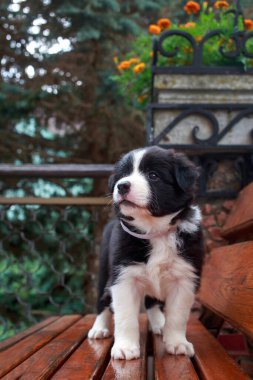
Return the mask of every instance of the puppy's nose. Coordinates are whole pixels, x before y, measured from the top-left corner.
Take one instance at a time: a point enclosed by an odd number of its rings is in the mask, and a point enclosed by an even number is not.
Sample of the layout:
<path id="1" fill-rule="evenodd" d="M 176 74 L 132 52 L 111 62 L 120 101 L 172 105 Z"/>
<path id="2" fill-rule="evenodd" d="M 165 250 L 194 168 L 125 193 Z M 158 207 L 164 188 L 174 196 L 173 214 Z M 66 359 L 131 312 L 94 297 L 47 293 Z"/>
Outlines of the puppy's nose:
<path id="1" fill-rule="evenodd" d="M 119 194 L 121 195 L 125 195 L 126 194 L 130 191 L 131 183 L 129 181 L 125 181 L 127 182 L 120 183 L 117 185 Z"/>

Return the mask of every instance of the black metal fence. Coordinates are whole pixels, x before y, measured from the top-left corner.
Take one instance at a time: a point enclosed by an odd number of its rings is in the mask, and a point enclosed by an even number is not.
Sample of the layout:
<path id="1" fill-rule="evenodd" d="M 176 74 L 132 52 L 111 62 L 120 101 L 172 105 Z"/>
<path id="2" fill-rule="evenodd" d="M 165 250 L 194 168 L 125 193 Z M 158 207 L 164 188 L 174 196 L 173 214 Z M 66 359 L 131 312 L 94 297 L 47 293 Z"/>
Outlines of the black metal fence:
<path id="1" fill-rule="evenodd" d="M 253 59 L 253 31 L 245 31 L 243 13 L 239 0 L 235 0 L 233 8 L 224 13 L 233 18 L 233 31 L 228 36 L 228 31 L 220 29 L 209 31 L 198 42 L 188 31 L 172 30 L 164 31 L 159 37 L 154 38 L 152 72 L 152 100 L 148 107 L 147 130 L 147 141 L 149 145 L 156 144 L 169 148 L 174 148 L 186 152 L 202 167 L 202 173 L 200 193 L 202 197 L 216 198 L 223 197 L 235 197 L 239 190 L 253 180 L 253 113 L 252 86 L 246 87 L 252 81 L 253 67 L 246 67 L 245 63 Z M 204 62 L 205 48 L 218 38 L 220 42 L 216 57 L 220 58 L 219 62 L 210 63 L 209 58 Z M 217 189 L 213 184 L 218 181 L 212 179 L 213 174 L 220 169 L 224 178 L 228 172 L 232 173 L 232 180 L 222 189 Z M 191 59 L 186 65 L 174 63 L 184 48 L 191 52 Z M 217 79 L 222 84 L 227 79 L 227 87 L 216 88 Z M 239 77 L 242 83 L 242 91 L 238 87 Z M 228 40 L 232 48 L 228 51 L 226 45 Z M 161 64 L 161 59 L 167 59 L 167 65 Z M 175 41 L 171 46 L 170 41 Z M 187 129 L 188 133 L 183 132 Z"/>
<path id="2" fill-rule="evenodd" d="M 110 212 L 109 199 L 93 196 L 94 190 L 99 182 L 103 182 L 112 170 L 112 166 L 60 165 L 39 166 L 25 165 L 19 167 L 0 165 L 0 328 L 0 340 L 12 335 L 17 332 L 50 315 L 58 314 L 83 313 L 94 310 L 96 286 L 96 276 L 97 262 L 102 226 L 106 221 Z M 74 196 L 73 192 L 79 192 L 78 196 Z M 105 187 L 102 193 L 107 192 Z"/>

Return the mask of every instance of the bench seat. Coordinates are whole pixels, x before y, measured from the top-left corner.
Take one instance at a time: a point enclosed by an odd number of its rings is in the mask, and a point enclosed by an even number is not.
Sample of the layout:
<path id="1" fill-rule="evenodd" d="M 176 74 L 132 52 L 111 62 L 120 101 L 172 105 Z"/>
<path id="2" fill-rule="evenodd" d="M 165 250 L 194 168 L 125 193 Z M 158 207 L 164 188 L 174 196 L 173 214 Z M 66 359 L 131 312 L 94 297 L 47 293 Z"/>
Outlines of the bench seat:
<path id="1" fill-rule="evenodd" d="M 195 346 L 196 354 L 192 360 L 184 356 L 175 356 L 167 354 L 161 337 L 148 332 L 148 322 L 145 314 L 140 314 L 141 343 L 141 359 L 129 361 L 110 359 L 110 350 L 114 339 L 92 340 L 87 339 L 87 333 L 94 321 L 95 315 L 82 316 L 74 315 L 59 317 L 52 317 L 41 323 L 4 342 L 0 346 L 0 377 L 6 380 L 25 379 L 83 380 L 88 379 L 101 379 L 105 380 L 118 379 L 127 379 L 136 380 L 140 379 L 175 380 L 195 380 L 200 379 L 211 380 L 244 380 L 249 379 L 228 355 L 217 341 L 198 320 L 192 317 L 188 325 L 188 337 Z M 148 359 L 148 352 L 152 359 Z"/>

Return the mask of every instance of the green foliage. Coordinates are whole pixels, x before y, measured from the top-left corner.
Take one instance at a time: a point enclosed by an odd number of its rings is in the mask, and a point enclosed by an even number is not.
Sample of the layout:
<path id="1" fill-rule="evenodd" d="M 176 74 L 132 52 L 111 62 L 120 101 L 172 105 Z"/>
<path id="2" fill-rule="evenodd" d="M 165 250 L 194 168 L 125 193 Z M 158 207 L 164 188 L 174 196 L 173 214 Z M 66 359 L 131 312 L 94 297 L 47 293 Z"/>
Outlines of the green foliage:
<path id="1" fill-rule="evenodd" d="M 221 33 L 209 39 L 204 45 L 202 60 L 203 64 L 209 66 L 213 65 L 224 66 L 228 65 L 241 66 L 246 70 L 248 66 L 252 66 L 252 60 L 241 56 L 234 58 L 225 58 L 220 51 L 221 47 L 227 53 L 233 53 L 236 49 L 235 41 L 231 37 L 234 25 L 234 17 L 232 13 L 227 14 L 224 10 L 216 10 L 210 6 L 205 6 L 203 10 L 196 15 L 190 15 L 187 24 L 171 22 L 170 30 L 175 30 L 187 32 L 195 39 L 196 43 L 200 43 L 203 37 L 209 32 L 215 30 L 220 29 Z M 133 41 L 131 50 L 126 54 L 122 54 L 123 62 L 117 62 L 118 74 L 113 76 L 113 80 L 118 83 L 119 91 L 122 97 L 128 104 L 132 104 L 138 108 L 142 108 L 150 101 L 151 85 L 152 42 L 153 33 L 143 32 Z M 189 41 L 180 36 L 173 36 L 165 40 L 162 47 L 169 53 L 176 52 L 175 56 L 169 58 L 159 55 L 157 64 L 161 66 L 186 66 L 192 64 L 193 56 L 193 50 Z M 248 51 L 253 52 L 253 42 L 251 38 L 247 44 Z M 144 64 L 143 69 L 136 73 L 135 70 L 139 64 Z M 241 17 L 239 24 L 239 31 L 244 29 L 243 21 Z M 139 59 L 139 63 L 129 64 L 133 58 Z"/>
<path id="2" fill-rule="evenodd" d="M 7 210 L 2 205 L 0 211 L 3 216 L 0 223 L 0 239 L 2 243 L 0 253 L 0 277 L 1 281 L 0 298 L 0 313 L 3 322 L 0 329 L 0 339 L 3 339 L 41 319 L 49 315 L 56 314 L 83 313 L 86 307 L 84 287 L 87 270 L 87 258 L 91 248 L 92 239 L 92 224 L 90 212 L 82 208 L 68 207 L 64 209 L 58 208 L 34 206 L 16 206 Z"/>
<path id="3" fill-rule="evenodd" d="M 106 162 L 116 159 L 127 145 L 141 144 L 141 140 L 132 139 L 124 125 L 135 127 L 137 123 L 121 117 L 125 111 L 114 89 L 115 87 L 110 78 L 113 71 L 112 60 L 122 46 L 127 47 L 130 35 L 138 35 L 149 19 L 158 15 L 162 5 L 166 4 L 165 0 L 152 1 L 138 0 L 125 1 L 115 0 L 72 0 L 52 1 L 54 0 L 23 1 L 5 0 L 2 5 L 0 19 L 1 27 L 0 42 L 2 51 L 0 97 L 0 131 L 6 144 L 0 143 L 1 160 L 12 162 L 16 159 L 22 162 L 34 162 L 34 151 L 36 158 L 40 157 L 42 162 L 66 161 L 66 157 L 60 156 L 59 151 L 67 151 L 67 157 L 71 156 L 74 162 Z M 36 133 L 32 136 L 16 130 L 16 123 L 29 124 L 31 119 L 35 121 Z M 53 131 L 54 137 L 50 142 L 39 132 L 43 129 Z M 99 142 L 94 150 L 94 144 Z"/>

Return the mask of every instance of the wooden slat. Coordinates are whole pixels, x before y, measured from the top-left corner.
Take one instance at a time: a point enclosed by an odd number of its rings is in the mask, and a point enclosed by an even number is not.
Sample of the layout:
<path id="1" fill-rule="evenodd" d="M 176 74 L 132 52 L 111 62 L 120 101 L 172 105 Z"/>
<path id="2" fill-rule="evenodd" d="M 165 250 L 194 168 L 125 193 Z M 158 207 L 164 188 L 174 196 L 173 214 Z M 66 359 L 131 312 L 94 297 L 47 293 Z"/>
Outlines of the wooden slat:
<path id="1" fill-rule="evenodd" d="M 153 342 L 154 362 L 155 380 L 198 380 L 199 378 L 194 368 L 190 358 L 182 355 L 177 356 L 168 354 L 166 351 L 165 346 L 162 340 L 162 337 L 158 335 L 152 334 Z"/>
<path id="2" fill-rule="evenodd" d="M 241 371 L 239 367 L 232 358 L 228 355 L 220 344 L 205 328 L 199 321 L 195 321 L 194 323 L 190 323 L 188 329 L 188 336 L 189 340 L 193 343 L 195 350 L 194 362 L 195 362 L 197 370 L 202 380 L 251 380 L 248 376 Z"/>
<path id="3" fill-rule="evenodd" d="M 0 197 L 0 204 L 7 205 L 19 204 L 20 205 L 61 205 L 65 206 L 69 205 L 73 205 L 96 206 L 105 206 L 110 205 L 111 201 L 110 198 L 100 197 L 54 197 L 50 198 L 32 197 L 23 197 L 25 198 L 17 197 Z"/>
<path id="4" fill-rule="evenodd" d="M 249 240 L 249 235 L 252 240 L 253 238 L 253 182 L 243 189 L 240 193 L 232 209 L 222 230 L 222 234 L 225 238 L 230 239 L 234 241 L 239 237 L 240 241 L 245 240 Z"/>
<path id="5" fill-rule="evenodd" d="M 99 339 L 95 340 L 91 339 L 86 339 L 76 350 L 69 358 L 59 370 L 52 376 L 51 380 L 63 380 L 67 379 L 76 380 L 92 379 L 96 380 L 101 378 L 105 370 L 110 359 L 110 352 L 113 341 L 112 337 L 105 339 Z"/>
<path id="6" fill-rule="evenodd" d="M 31 335 L 25 338 L 13 346 L 10 347 L 0 353 L 0 377 L 6 374 L 11 370 L 21 363 L 46 344 L 56 336 L 58 335 L 82 317 L 77 315 L 71 316 L 64 316 L 60 318 L 51 324 L 43 328 Z"/>
<path id="7" fill-rule="evenodd" d="M 22 379 L 31 379 L 35 380 L 42 379 L 48 379 L 54 373 L 85 338 L 94 321 L 94 315 L 88 315 L 75 323 L 31 356 L 28 358 L 4 377 L 5 380 Z M 69 379 L 73 379 L 72 374 Z M 64 377 L 61 379 L 66 379 L 69 377 Z"/>
<path id="8" fill-rule="evenodd" d="M 6 349 L 11 346 L 12 346 L 26 337 L 34 333 L 44 327 L 52 323 L 58 319 L 60 317 L 54 316 L 52 316 L 41 322 L 36 324 L 25 330 L 1 342 L 0 343 L 0 351 L 2 351 Z"/>
<path id="9" fill-rule="evenodd" d="M 216 313 L 253 339 L 253 241 L 218 248 L 213 250 L 208 261 L 204 266 L 201 281 L 201 285 L 198 296 L 200 302 Z"/>
<path id="10" fill-rule="evenodd" d="M 145 314 L 141 314 L 139 319 L 140 323 L 140 340 L 141 356 L 139 359 L 129 360 L 128 361 L 124 360 L 115 360 L 111 359 L 105 372 L 101 380 L 111 380 L 115 379 L 120 380 L 146 380 L 147 364 L 147 350 L 148 328 L 148 323 L 147 318 Z"/>
<path id="11" fill-rule="evenodd" d="M 44 164 L 40 165 L 26 164 L 19 165 L 11 164 L 0 164 L 0 176 L 13 177 L 53 177 L 64 178 L 68 177 L 72 178 L 88 176 L 93 177 L 105 177 L 111 174 L 113 170 L 114 166 L 110 164 Z"/>

